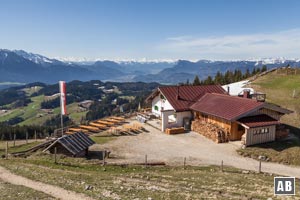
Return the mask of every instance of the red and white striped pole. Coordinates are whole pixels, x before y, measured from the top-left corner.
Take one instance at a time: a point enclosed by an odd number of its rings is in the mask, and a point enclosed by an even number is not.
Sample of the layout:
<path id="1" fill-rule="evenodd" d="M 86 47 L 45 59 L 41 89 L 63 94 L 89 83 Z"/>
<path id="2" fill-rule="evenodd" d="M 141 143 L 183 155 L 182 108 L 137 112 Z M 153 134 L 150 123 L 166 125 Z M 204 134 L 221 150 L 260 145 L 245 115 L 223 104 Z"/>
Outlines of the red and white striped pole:
<path id="1" fill-rule="evenodd" d="M 61 116 L 61 123 L 62 137 L 64 133 L 63 134 L 64 129 L 63 122 L 63 115 L 66 115 L 67 114 L 66 105 L 66 85 L 65 81 L 59 81 L 60 98 Z"/>

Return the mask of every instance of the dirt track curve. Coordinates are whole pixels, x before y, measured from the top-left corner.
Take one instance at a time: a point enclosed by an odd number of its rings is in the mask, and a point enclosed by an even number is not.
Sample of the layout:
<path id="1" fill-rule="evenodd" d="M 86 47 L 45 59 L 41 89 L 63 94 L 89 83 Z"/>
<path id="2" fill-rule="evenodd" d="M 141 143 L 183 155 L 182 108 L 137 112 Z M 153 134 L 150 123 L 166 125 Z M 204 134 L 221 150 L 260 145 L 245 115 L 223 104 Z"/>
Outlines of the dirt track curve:
<path id="1" fill-rule="evenodd" d="M 6 182 L 16 185 L 22 185 L 26 187 L 31 188 L 35 190 L 43 192 L 54 197 L 58 199 L 65 200 L 72 200 L 76 199 L 85 200 L 93 200 L 93 199 L 83 194 L 77 193 L 60 188 L 59 187 L 43 183 L 31 180 L 26 178 L 12 173 L 6 169 L 2 167 L 0 167 L 0 179 L 1 179 Z"/>

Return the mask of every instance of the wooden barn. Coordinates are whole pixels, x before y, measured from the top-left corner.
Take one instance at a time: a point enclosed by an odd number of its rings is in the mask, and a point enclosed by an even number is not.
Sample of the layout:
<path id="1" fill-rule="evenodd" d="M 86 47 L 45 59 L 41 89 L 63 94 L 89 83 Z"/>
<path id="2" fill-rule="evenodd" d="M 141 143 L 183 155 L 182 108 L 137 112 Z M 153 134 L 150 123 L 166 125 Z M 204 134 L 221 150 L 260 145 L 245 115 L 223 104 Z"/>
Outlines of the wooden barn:
<path id="1" fill-rule="evenodd" d="M 291 113 L 292 111 L 282 108 L 276 105 L 258 101 L 253 99 L 232 96 L 221 94 L 207 93 L 189 108 L 193 109 L 194 120 L 192 123 L 192 130 L 200 133 L 218 142 L 224 142 L 236 140 L 242 140 L 242 143 L 247 146 L 262 143 L 273 141 L 275 140 L 277 127 L 280 123 L 280 118 L 285 114 Z"/>
<path id="2" fill-rule="evenodd" d="M 50 151 L 50 153 L 54 153 L 55 151 L 55 147 L 58 154 L 63 154 L 68 156 L 77 157 L 82 157 L 87 155 L 89 146 L 90 146 L 96 143 L 85 134 L 81 132 L 77 132 L 69 135 L 65 135 L 59 138 L 50 145 L 43 151 Z"/>

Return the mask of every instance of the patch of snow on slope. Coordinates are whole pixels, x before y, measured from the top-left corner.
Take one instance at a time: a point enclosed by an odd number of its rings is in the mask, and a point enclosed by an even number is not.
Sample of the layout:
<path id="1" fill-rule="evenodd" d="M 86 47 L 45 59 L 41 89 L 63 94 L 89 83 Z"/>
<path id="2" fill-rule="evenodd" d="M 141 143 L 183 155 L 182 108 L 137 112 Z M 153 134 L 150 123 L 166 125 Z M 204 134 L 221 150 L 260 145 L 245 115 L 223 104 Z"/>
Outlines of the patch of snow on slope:
<path id="1" fill-rule="evenodd" d="M 228 86 L 229 88 L 229 94 L 232 96 L 237 96 L 243 92 L 243 90 L 248 89 L 249 89 L 251 94 L 255 93 L 253 88 L 249 88 L 245 87 L 249 82 L 249 80 L 244 80 L 246 81 L 242 81 L 229 84 L 225 85 L 222 86 L 224 90 L 228 91 Z"/>

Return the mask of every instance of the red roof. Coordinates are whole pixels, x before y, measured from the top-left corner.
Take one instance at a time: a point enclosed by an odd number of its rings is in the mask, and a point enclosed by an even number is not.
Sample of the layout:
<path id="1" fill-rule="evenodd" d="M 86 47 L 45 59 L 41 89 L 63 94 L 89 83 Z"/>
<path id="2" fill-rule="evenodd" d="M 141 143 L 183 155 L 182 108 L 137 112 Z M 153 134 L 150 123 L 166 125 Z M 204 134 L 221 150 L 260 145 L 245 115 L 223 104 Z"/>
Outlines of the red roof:
<path id="1" fill-rule="evenodd" d="M 226 94 L 226 91 L 219 85 L 204 85 L 200 86 L 167 86 L 159 87 L 158 89 L 165 97 L 176 111 L 184 111 L 191 110 L 190 107 L 193 104 L 203 96 L 207 93 L 215 93 Z"/>
<path id="2" fill-rule="evenodd" d="M 263 114 L 264 115 L 259 115 L 255 116 L 245 117 L 238 120 L 238 122 L 239 122 L 249 127 L 250 128 L 257 127 L 268 126 L 273 125 L 280 124 L 280 122 L 267 115 Z"/>
<path id="3" fill-rule="evenodd" d="M 207 93 L 200 99 L 190 107 L 193 110 L 201 112 L 207 114 L 215 116 L 231 121 L 233 121 L 244 116 L 254 111 L 259 109 L 264 106 L 264 103 L 260 102 L 258 102 L 255 100 L 245 98 L 229 96 L 230 95 L 215 94 L 211 94 Z"/>

